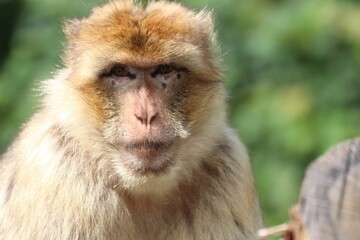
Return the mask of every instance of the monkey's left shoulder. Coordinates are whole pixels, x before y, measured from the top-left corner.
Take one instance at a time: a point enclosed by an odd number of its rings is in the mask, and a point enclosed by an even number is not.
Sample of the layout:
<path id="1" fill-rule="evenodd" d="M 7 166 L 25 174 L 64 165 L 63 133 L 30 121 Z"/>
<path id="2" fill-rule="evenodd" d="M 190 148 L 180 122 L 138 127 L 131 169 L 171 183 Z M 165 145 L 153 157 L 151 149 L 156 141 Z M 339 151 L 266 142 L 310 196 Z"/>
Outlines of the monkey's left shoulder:
<path id="1" fill-rule="evenodd" d="M 227 127 L 223 130 L 222 134 L 212 152 L 202 163 L 203 174 L 207 177 L 210 188 L 218 187 L 224 191 L 232 195 L 239 191 L 242 197 L 246 198 L 247 194 L 243 194 L 243 190 L 253 192 L 252 194 L 256 194 L 254 189 L 255 189 L 254 179 L 250 159 L 246 148 L 235 132 L 231 128 Z"/>
<path id="2" fill-rule="evenodd" d="M 256 239 L 256 232 L 262 225 L 260 210 L 257 193 L 256 194 L 254 179 L 249 158 L 245 147 L 232 129 L 226 128 L 223 133 L 224 133 L 213 152 L 207 160 L 202 163 L 202 167 L 204 179 L 202 183 L 202 195 L 198 209 L 199 214 L 195 217 L 200 219 L 199 224 L 205 224 L 206 228 L 213 229 L 208 232 L 209 235 L 207 239 Z M 212 226 L 213 222 L 217 224 Z"/>
<path id="3" fill-rule="evenodd" d="M 214 156 L 218 162 L 231 164 L 238 165 L 250 165 L 250 162 L 248 152 L 245 146 L 235 131 L 229 127 L 223 127 L 222 134 L 216 146 Z"/>

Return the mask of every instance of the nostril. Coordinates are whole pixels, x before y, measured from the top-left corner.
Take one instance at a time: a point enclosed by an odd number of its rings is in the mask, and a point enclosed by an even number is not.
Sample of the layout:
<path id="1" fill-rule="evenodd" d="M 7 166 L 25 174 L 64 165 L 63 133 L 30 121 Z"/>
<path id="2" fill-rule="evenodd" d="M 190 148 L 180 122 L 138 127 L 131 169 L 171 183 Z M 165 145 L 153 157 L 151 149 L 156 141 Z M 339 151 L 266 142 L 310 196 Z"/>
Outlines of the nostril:
<path id="1" fill-rule="evenodd" d="M 158 117 L 159 116 L 158 113 L 152 114 L 148 113 L 145 113 L 141 114 L 134 114 L 134 116 L 138 122 L 142 125 L 149 126 L 153 124 L 154 124 L 154 123 Z"/>
<path id="2" fill-rule="evenodd" d="M 154 122 L 158 117 L 158 113 L 155 113 L 154 115 L 149 118 L 149 125 L 153 124 Z"/>
<path id="3" fill-rule="evenodd" d="M 144 118 L 136 114 L 135 113 L 135 118 L 142 124 L 144 124 Z M 145 121 L 145 123 L 146 123 L 146 122 Z"/>

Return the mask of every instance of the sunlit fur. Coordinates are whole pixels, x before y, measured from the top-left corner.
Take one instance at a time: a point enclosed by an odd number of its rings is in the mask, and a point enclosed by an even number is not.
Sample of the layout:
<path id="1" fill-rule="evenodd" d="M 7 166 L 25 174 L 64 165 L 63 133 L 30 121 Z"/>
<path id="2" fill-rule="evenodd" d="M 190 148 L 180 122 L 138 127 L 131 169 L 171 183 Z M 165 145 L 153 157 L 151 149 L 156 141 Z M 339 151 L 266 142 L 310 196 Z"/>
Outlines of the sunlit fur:
<path id="1" fill-rule="evenodd" d="M 53 79 L 45 81 L 42 90 L 44 94 L 42 106 L 24 127 L 2 158 L 0 165 L 0 239 L 186 239 L 255 239 L 255 234 L 261 223 L 259 207 L 250 164 L 245 148 L 226 123 L 225 91 L 219 66 L 220 61 L 210 11 L 195 12 L 175 3 L 157 1 L 142 7 L 125 0 L 109 3 L 94 10 L 87 19 L 68 21 L 65 26 L 68 45 L 63 55 L 64 67 Z M 136 157 L 119 148 L 117 144 L 133 138 L 135 133 L 129 132 L 124 124 L 129 114 L 129 104 L 125 99 L 127 88 L 121 88 L 116 92 L 105 84 L 101 74 L 115 62 L 143 69 L 147 69 L 160 64 L 175 64 L 187 70 L 174 89 L 161 96 L 163 112 L 166 117 L 166 126 L 161 133 L 175 135 L 177 139 L 169 154 L 169 165 L 158 171 L 138 171 L 136 164 L 142 166 Z"/>

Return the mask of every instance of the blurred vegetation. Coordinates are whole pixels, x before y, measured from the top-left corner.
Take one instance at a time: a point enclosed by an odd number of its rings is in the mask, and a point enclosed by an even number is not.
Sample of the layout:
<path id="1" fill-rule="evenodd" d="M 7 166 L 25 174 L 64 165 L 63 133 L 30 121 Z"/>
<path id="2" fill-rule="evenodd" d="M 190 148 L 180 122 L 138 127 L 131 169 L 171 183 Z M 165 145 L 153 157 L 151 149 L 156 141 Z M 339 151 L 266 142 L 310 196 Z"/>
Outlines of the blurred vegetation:
<path id="1" fill-rule="evenodd" d="M 224 55 L 224 68 L 226 72 L 226 82 L 230 95 L 229 119 L 248 147 L 251 155 L 265 221 L 268 226 L 286 221 L 288 208 L 297 201 L 298 193 L 306 166 L 333 144 L 360 134 L 360 2 L 347 0 L 221 0 L 185 0 L 184 4 L 197 9 L 207 7 L 214 10 L 219 38 Z M 86 16 L 91 8 L 103 1 L 77 1 L 55 0 L 51 1 L 31 0 L 0 0 L 0 116 L 0 151 L 3 152 L 22 124 L 35 110 L 37 105 L 36 88 L 40 80 L 51 77 L 51 72 L 61 67 L 59 56 L 64 43 L 64 37 L 61 30 L 61 23 L 67 18 L 80 18 Z"/>

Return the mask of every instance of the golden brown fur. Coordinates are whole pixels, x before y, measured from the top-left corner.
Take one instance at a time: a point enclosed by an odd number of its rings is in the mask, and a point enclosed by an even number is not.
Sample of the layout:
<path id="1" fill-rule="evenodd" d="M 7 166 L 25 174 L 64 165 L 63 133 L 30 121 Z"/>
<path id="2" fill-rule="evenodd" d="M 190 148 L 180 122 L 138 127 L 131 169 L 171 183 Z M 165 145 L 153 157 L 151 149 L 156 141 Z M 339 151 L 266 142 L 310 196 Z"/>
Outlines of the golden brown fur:
<path id="1" fill-rule="evenodd" d="M 68 46 L 63 57 L 65 66 L 53 79 L 45 81 L 43 89 L 45 95 L 42 107 L 24 127 L 20 134 L 2 157 L 0 164 L 0 239 L 141 239 L 255 239 L 256 230 L 261 226 L 260 212 L 250 164 L 245 148 L 226 123 L 225 91 L 221 79 L 218 51 L 216 44 L 211 16 L 207 11 L 194 12 L 178 4 L 160 1 L 151 3 L 145 7 L 135 5 L 130 1 L 125 0 L 109 3 L 93 10 L 90 18 L 68 22 L 65 28 L 68 40 Z M 144 77 L 154 66 L 171 63 L 181 67 L 172 75 L 151 79 L 136 77 L 134 81 L 115 81 L 113 76 L 105 75 L 115 63 L 120 63 Z M 139 130 L 132 116 L 138 109 L 158 111 L 151 130 Z M 133 142 L 144 139 L 148 142 L 154 141 L 169 142 L 169 145 L 144 146 L 146 150 L 151 149 L 151 156 L 143 152 L 129 153 L 127 148 L 143 146 Z M 157 155 L 164 159 L 155 165 Z M 158 86 L 157 79 L 168 81 Z M 142 101 L 138 96 L 144 96 L 146 101 Z"/>

